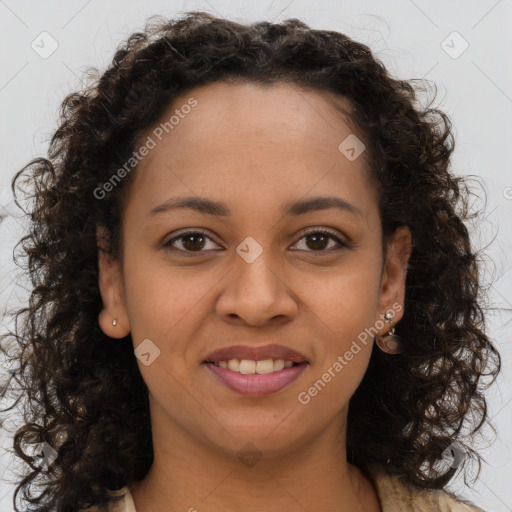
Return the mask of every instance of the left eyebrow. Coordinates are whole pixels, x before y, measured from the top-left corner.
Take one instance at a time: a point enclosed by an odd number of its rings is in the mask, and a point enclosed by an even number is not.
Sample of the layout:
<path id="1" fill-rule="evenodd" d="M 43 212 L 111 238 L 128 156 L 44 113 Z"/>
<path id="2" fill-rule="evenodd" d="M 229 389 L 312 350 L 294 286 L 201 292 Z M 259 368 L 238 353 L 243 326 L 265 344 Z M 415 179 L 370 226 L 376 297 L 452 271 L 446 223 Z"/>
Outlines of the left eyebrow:
<path id="1" fill-rule="evenodd" d="M 285 204 L 283 209 L 286 215 L 292 215 L 296 216 L 312 212 L 334 208 L 356 215 L 363 217 L 361 210 L 353 204 L 342 198 L 331 196 L 329 197 L 320 196 L 291 202 Z"/>
<path id="2" fill-rule="evenodd" d="M 191 209 L 200 213 L 208 215 L 226 217 L 231 216 L 232 212 L 226 203 L 215 201 L 207 198 L 193 197 L 171 198 L 149 211 L 148 218 L 157 214 L 177 209 Z M 344 199 L 335 196 L 329 197 L 319 196 L 307 199 L 288 202 L 283 207 L 284 215 L 290 215 L 297 216 L 312 212 L 334 208 L 362 217 L 363 215 L 360 209 L 353 204 Z"/>

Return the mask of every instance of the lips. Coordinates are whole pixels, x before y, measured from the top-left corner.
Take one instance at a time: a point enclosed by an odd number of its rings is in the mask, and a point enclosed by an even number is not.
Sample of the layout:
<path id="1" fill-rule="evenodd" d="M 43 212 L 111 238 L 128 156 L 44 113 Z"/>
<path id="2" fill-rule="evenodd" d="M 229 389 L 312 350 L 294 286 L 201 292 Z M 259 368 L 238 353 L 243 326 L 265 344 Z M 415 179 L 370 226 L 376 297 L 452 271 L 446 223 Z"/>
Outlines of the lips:
<path id="1" fill-rule="evenodd" d="M 224 368 L 218 367 L 213 364 L 204 363 L 204 367 L 214 379 L 222 384 L 229 389 L 241 395 L 253 397 L 263 397 L 281 390 L 289 386 L 300 377 L 308 369 L 308 364 L 305 362 L 276 372 L 262 375 L 246 375 Z M 210 388 L 209 382 L 207 387 Z"/>
<path id="2" fill-rule="evenodd" d="M 281 345 L 273 344 L 257 347 L 253 347 L 241 345 L 230 346 L 219 349 L 212 352 L 205 357 L 204 363 L 217 363 L 221 361 L 227 361 L 233 359 L 243 360 L 241 359 L 258 361 L 272 359 L 282 359 L 285 361 L 291 361 L 297 363 L 308 362 L 304 355 L 290 348 Z"/>

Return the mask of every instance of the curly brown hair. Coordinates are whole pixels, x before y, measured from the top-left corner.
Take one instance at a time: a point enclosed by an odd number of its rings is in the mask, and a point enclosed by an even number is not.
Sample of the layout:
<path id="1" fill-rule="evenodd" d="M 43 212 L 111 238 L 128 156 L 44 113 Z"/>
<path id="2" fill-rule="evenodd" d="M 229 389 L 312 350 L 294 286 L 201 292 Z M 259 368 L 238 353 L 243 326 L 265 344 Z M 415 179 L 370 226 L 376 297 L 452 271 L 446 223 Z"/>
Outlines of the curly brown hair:
<path id="1" fill-rule="evenodd" d="M 121 260 L 120 224 L 124 199 L 135 169 L 99 201 L 94 194 L 132 155 L 144 133 L 177 95 L 197 86 L 222 81 L 268 84 L 282 82 L 346 97 L 355 108 L 351 121 L 367 148 L 368 166 L 377 180 L 384 244 L 400 225 L 410 228 L 413 245 L 406 282 L 405 313 L 395 332 L 405 341 L 401 354 L 385 354 L 374 346 L 366 373 L 349 404 L 347 432 L 347 459 L 351 464 L 383 463 L 391 473 L 404 475 L 408 481 L 424 487 L 443 488 L 458 469 L 441 470 L 442 451 L 457 441 L 467 451 L 462 469 L 475 458 L 480 472 L 481 456 L 462 440 L 464 427 L 469 421 L 471 437 L 488 421 L 482 376 L 492 375 L 491 384 L 502 367 L 499 353 L 485 334 L 478 252 L 472 248 L 465 221 L 470 218 L 468 183 L 448 170 L 454 145 L 449 117 L 437 108 L 421 107 L 417 99 L 423 81 L 394 80 L 368 47 L 336 31 L 314 30 L 296 18 L 277 23 L 261 22 L 245 25 L 200 12 L 189 12 L 173 19 L 151 18 L 143 32 L 132 34 L 118 49 L 103 75 L 92 68 L 87 87 L 66 97 L 61 106 L 60 123 L 50 142 L 48 157 L 34 159 L 17 172 L 12 182 L 12 190 L 23 176 L 25 188 L 33 191 L 29 233 L 21 239 L 32 288 L 29 305 L 16 311 L 15 329 L 2 337 L 15 340 L 16 354 L 10 358 L 17 363 L 1 393 L 5 399 L 19 385 L 17 400 L 6 411 L 23 401 L 24 424 L 14 435 L 14 452 L 30 466 L 17 486 L 13 503 L 20 492 L 35 512 L 70 512 L 93 505 L 104 506 L 109 500 L 107 492 L 144 478 L 152 463 L 153 454 L 148 392 L 139 370 L 131 343 L 106 337 L 97 322 L 102 303 L 98 285 L 98 246 L 95 229 L 100 223 L 109 229 L 108 250 Z M 44 472 L 23 449 L 27 444 L 47 442 L 59 455 Z M 35 483 L 44 488 L 40 495 L 31 494 Z"/>

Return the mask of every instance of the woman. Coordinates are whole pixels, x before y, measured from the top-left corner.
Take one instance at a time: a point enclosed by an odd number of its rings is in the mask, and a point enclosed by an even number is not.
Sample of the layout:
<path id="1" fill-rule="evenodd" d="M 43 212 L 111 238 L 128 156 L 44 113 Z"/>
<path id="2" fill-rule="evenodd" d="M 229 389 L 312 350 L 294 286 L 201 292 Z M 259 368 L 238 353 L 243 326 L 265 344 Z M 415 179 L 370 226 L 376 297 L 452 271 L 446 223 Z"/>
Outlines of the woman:
<path id="1" fill-rule="evenodd" d="M 367 47 L 337 32 L 313 30 L 299 20 L 243 25 L 195 11 L 177 19 L 161 21 L 130 37 L 116 53 L 110 67 L 83 91 L 67 96 L 47 159 L 35 159 L 17 174 L 14 183 L 30 169 L 35 190 L 31 231 L 23 241 L 34 289 L 29 306 L 18 313 L 27 319 L 12 333 L 19 345 L 17 377 L 28 392 L 26 423 L 15 435 L 15 450 L 31 467 L 14 494 L 44 480 L 43 491 L 30 498 L 36 511 L 114 510 L 133 511 L 223 510 L 472 511 L 482 510 L 443 490 L 447 483 L 479 455 L 463 437 L 463 426 L 475 434 L 487 420 L 481 378 L 488 368 L 495 379 L 501 366 L 498 352 L 484 332 L 477 262 L 465 226 L 467 194 L 463 181 L 448 170 L 453 143 L 449 118 L 440 110 L 419 107 L 412 83 L 393 79 Z"/>

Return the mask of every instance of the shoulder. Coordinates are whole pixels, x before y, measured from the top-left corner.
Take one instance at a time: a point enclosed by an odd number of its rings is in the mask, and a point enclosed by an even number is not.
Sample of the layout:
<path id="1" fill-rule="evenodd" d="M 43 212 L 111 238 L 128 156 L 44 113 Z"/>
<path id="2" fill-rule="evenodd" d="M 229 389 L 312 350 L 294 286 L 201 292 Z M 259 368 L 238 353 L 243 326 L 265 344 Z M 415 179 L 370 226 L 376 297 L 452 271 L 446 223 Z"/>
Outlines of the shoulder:
<path id="1" fill-rule="evenodd" d="M 426 489 L 405 481 L 401 476 L 388 474 L 384 465 L 372 464 L 360 468 L 374 484 L 382 507 L 382 512 L 485 512 L 484 510 L 469 502 L 461 499 L 444 490 L 436 489 Z M 123 487 L 122 489 L 107 491 L 116 500 L 111 502 L 108 509 L 104 511 L 94 508 L 88 509 L 80 512 L 136 512 L 134 502 L 128 487 Z"/>
<path id="2" fill-rule="evenodd" d="M 485 512 L 479 507 L 444 490 L 438 489 L 428 489 L 420 487 L 406 481 L 399 475 L 388 474 L 384 465 L 378 464 L 369 464 L 360 468 L 374 484 L 381 503 L 382 512 L 428 512 L 432 511 L 439 512 Z"/>
<path id="3" fill-rule="evenodd" d="M 107 491 L 111 499 L 106 509 L 102 508 L 100 509 L 97 505 L 90 508 L 80 510 L 79 512 L 136 512 L 135 506 L 130 492 L 128 487 L 124 487 L 117 490 L 109 490 Z"/>

